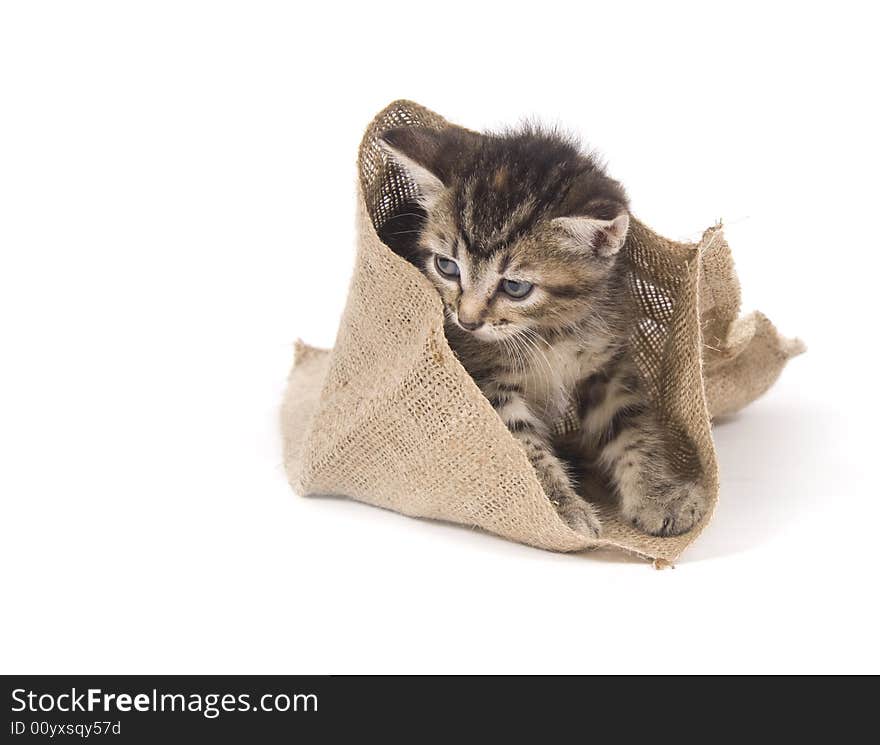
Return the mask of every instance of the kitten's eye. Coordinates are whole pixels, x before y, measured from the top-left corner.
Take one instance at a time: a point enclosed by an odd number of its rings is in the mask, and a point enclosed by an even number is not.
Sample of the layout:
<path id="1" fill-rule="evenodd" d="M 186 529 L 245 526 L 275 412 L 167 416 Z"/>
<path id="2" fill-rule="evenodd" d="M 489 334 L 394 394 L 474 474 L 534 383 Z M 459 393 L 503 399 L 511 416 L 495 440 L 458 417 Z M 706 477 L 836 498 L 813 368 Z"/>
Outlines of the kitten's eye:
<path id="1" fill-rule="evenodd" d="M 453 278 L 456 278 L 460 276 L 460 270 L 456 262 L 440 255 L 435 255 L 435 263 L 438 270 L 442 275 Z"/>
<path id="2" fill-rule="evenodd" d="M 503 279 L 501 285 L 502 290 L 509 296 L 516 299 L 523 299 L 530 293 L 534 286 L 531 282 Z"/>

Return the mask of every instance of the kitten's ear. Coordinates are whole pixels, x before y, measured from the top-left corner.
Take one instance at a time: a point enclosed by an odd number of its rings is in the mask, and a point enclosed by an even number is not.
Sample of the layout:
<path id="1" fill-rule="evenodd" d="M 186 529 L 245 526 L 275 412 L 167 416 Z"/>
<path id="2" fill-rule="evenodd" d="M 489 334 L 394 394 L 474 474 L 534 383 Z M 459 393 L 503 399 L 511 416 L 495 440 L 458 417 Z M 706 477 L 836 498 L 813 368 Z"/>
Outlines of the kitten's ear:
<path id="1" fill-rule="evenodd" d="M 419 188 L 425 200 L 430 201 L 436 198 L 445 187 L 442 177 L 441 162 L 441 154 L 443 142 L 440 132 L 423 128 L 409 127 L 402 127 L 385 131 L 380 136 L 378 141 L 383 150 L 395 160 L 409 175 Z"/>
<path id="2" fill-rule="evenodd" d="M 583 216 L 560 217 L 553 220 L 554 224 L 560 227 L 576 248 L 593 252 L 602 257 L 610 257 L 618 253 L 625 242 L 629 226 L 629 216 L 627 212 L 623 212 L 611 220 L 606 220 Z"/>

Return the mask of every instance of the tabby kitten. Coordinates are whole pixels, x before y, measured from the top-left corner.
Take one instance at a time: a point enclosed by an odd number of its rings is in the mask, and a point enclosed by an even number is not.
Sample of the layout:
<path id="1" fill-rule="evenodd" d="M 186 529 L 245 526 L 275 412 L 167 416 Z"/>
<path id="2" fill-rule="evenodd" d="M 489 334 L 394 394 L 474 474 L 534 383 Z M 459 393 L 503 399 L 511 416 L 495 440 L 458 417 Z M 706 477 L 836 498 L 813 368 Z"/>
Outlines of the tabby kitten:
<path id="1" fill-rule="evenodd" d="M 664 431 L 648 404 L 627 343 L 632 316 L 623 262 L 617 260 L 629 227 L 628 199 L 621 185 L 607 176 L 595 158 L 582 154 L 575 143 L 555 133 L 527 127 L 504 135 L 480 135 L 453 126 L 440 131 L 408 127 L 386 131 L 380 140 L 384 149 L 418 186 L 420 215 L 411 257 L 438 289 L 446 311 L 446 332 L 450 345 L 511 432 L 521 442 L 545 490 L 566 523 L 576 530 L 596 537 L 601 529 L 594 507 L 577 493 L 553 435 L 554 424 L 574 407 L 580 420 L 579 454 L 604 474 L 620 501 L 621 513 L 636 527 L 655 536 L 685 532 L 704 514 L 707 498 L 699 485 L 682 481 L 665 454 Z"/>

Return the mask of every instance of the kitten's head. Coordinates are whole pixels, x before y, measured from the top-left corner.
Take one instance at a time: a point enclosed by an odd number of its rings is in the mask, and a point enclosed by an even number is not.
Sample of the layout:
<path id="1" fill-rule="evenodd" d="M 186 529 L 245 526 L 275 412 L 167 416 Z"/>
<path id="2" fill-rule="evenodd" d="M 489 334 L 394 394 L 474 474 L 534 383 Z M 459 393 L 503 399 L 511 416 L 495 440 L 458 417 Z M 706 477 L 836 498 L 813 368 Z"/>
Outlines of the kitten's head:
<path id="1" fill-rule="evenodd" d="M 485 342 L 536 331 L 580 323 L 595 307 L 597 298 L 602 294 L 629 229 L 628 202 L 622 186 L 607 176 L 594 158 L 581 154 L 573 142 L 559 135 L 530 128 L 503 135 L 480 135 L 453 126 L 440 131 L 409 127 L 386 131 L 379 142 L 419 188 L 419 201 L 426 214 L 418 235 L 417 260 L 439 291 L 451 321 Z"/>

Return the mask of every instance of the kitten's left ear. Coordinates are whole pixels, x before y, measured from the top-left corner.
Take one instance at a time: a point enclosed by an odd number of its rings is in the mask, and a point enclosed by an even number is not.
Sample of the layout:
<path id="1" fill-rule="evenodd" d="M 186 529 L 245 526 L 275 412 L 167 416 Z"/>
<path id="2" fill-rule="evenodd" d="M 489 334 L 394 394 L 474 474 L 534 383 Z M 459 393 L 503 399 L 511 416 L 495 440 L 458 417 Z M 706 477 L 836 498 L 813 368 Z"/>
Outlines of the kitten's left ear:
<path id="1" fill-rule="evenodd" d="M 629 215 L 626 211 L 611 220 L 605 220 L 583 216 L 561 217 L 553 219 L 553 223 L 561 228 L 576 248 L 589 250 L 604 258 L 610 257 L 618 253 L 625 242 L 629 226 Z"/>

